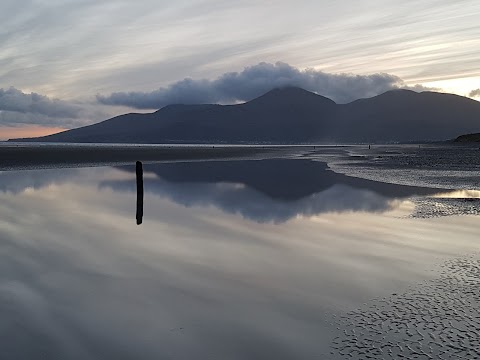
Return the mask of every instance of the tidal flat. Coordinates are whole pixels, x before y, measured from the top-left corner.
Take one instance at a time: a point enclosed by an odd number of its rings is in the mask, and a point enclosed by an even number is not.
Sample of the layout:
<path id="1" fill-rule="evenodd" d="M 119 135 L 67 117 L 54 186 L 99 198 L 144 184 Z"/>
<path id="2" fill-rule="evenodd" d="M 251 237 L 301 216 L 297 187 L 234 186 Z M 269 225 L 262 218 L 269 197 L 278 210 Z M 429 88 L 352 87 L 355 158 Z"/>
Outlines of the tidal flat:
<path id="1" fill-rule="evenodd" d="M 57 160 L 40 164 L 9 149 L 11 164 L 1 163 L 0 184 L 0 357 L 7 359 L 43 358 L 87 359 L 318 359 L 479 358 L 480 321 L 480 272 L 478 156 L 470 151 L 470 164 L 462 165 L 467 147 L 376 146 L 369 150 L 366 146 L 263 148 L 226 154 L 213 158 L 199 153 L 193 158 L 158 158 L 158 150 L 147 149 L 148 159 L 122 148 L 124 156 L 113 150 L 101 161 L 89 160 L 94 150 L 62 162 L 59 154 Z M 138 204 L 135 160 L 143 160 L 143 223 L 138 226 L 135 218 Z"/>

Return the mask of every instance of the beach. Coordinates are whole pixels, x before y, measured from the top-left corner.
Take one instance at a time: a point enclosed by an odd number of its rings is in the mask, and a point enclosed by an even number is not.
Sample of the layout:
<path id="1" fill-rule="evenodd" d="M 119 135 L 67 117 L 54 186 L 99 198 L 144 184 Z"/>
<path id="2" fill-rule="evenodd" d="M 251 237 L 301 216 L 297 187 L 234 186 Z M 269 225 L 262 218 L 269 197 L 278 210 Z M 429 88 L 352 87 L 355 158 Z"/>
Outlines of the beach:
<path id="1" fill-rule="evenodd" d="M 136 183 L 135 166 L 105 166 L 1 171 L 0 176 L 0 251 L 2 255 L 0 286 L 2 357 L 27 358 L 39 353 L 47 357 L 142 359 L 172 358 L 287 359 L 297 358 L 346 359 L 446 358 L 478 358 L 480 256 L 478 237 L 480 218 L 471 214 L 432 211 L 417 217 L 418 204 L 431 208 L 438 202 L 467 199 L 468 210 L 476 206 L 475 193 L 456 193 L 452 190 L 383 183 L 335 173 L 319 157 L 338 163 L 348 154 L 306 149 L 280 158 L 263 157 L 237 160 L 195 161 L 193 168 L 184 162 L 146 163 L 143 168 L 144 194 L 143 224 L 135 224 Z"/>

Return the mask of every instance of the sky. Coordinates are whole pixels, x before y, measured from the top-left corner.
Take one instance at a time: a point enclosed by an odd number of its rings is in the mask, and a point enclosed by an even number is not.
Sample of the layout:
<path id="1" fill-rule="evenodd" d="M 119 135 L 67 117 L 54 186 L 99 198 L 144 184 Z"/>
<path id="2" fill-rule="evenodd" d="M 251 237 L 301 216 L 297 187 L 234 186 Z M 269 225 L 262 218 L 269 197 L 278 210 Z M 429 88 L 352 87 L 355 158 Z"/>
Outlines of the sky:
<path id="1" fill-rule="evenodd" d="M 450 92 L 480 100 L 480 25 L 480 3 L 476 0 L 342 0 L 270 0 L 260 1 L 178 0 L 174 1 L 152 0 L 1 0 L 0 12 L 0 139 L 19 136 L 35 136 L 94 123 L 125 112 L 155 110 L 170 103 L 235 103 L 247 101 L 275 87 L 286 85 L 299 86 L 342 103 L 373 96 L 394 88 Z"/>

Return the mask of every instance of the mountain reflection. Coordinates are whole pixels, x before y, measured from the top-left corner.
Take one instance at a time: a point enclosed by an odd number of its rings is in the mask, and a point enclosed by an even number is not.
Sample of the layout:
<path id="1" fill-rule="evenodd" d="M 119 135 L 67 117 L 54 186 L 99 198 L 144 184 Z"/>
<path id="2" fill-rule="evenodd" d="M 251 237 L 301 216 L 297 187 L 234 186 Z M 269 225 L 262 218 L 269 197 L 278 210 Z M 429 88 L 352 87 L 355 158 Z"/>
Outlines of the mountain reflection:
<path id="1" fill-rule="evenodd" d="M 298 216 L 309 216 L 329 212 L 361 211 L 378 212 L 389 210 L 392 206 L 392 199 L 419 195 L 437 194 L 438 190 L 382 183 L 350 177 L 330 171 L 325 163 L 304 159 L 270 159 L 266 160 L 213 161 L 186 163 L 144 164 L 144 172 L 155 175 L 144 179 L 146 192 L 164 197 L 184 206 L 214 206 L 228 213 L 239 214 L 246 218 L 259 222 L 283 222 Z M 99 186 L 109 187 L 115 190 L 124 191 L 132 189 L 132 180 L 103 180 Z M 119 168 L 129 172 L 137 171 L 133 165 Z"/>

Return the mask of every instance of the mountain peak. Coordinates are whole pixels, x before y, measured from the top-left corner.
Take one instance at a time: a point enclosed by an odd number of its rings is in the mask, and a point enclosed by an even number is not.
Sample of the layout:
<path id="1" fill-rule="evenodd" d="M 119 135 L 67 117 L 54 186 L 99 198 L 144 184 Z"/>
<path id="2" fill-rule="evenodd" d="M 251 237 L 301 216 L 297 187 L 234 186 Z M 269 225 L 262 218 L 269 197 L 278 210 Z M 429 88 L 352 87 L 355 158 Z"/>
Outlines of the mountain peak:
<path id="1" fill-rule="evenodd" d="M 277 104 L 286 102 L 289 103 L 321 102 L 322 100 L 332 104 L 336 104 L 332 100 L 325 97 L 312 92 L 306 90 L 302 88 L 293 86 L 284 86 L 275 88 L 260 96 L 248 102 L 249 103 L 268 103 L 273 102 Z"/>

